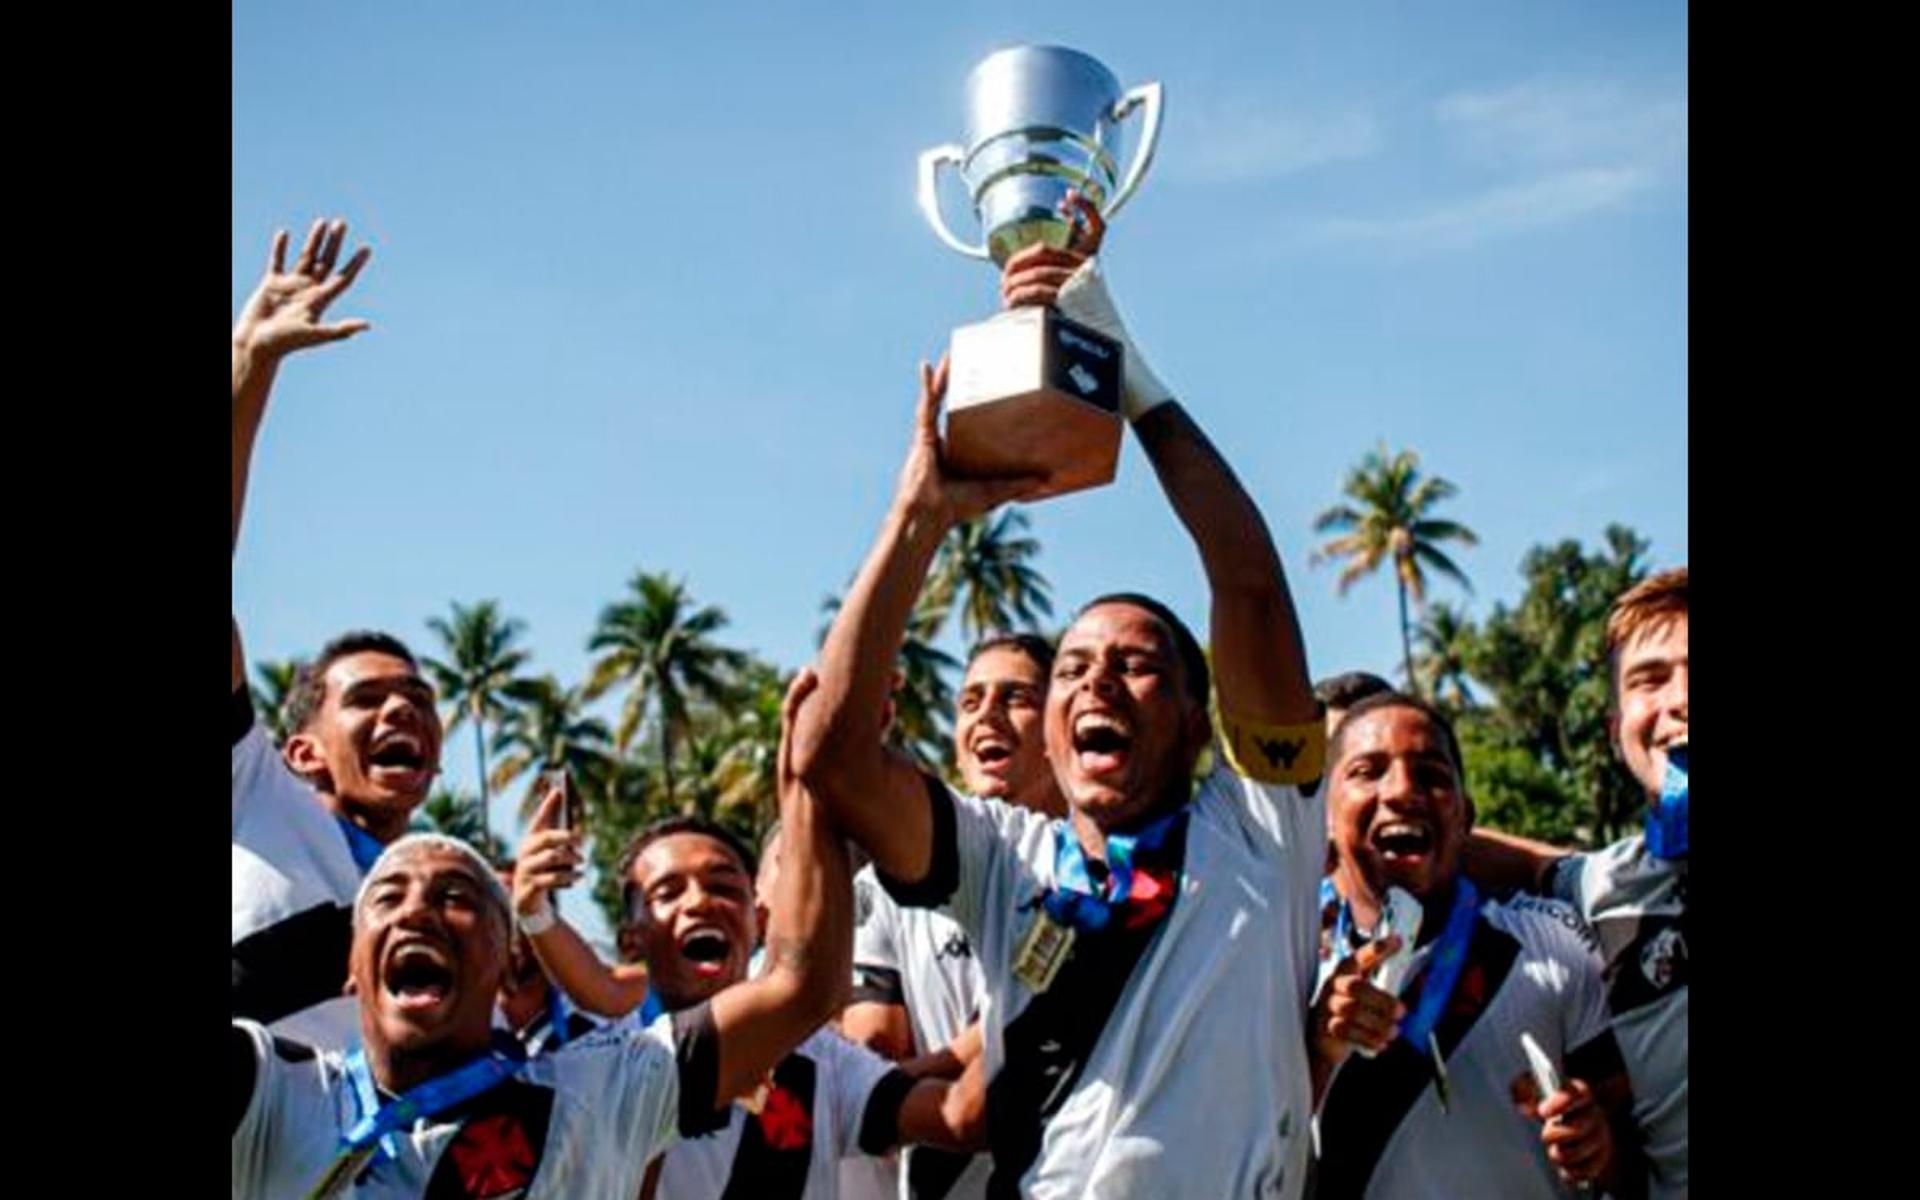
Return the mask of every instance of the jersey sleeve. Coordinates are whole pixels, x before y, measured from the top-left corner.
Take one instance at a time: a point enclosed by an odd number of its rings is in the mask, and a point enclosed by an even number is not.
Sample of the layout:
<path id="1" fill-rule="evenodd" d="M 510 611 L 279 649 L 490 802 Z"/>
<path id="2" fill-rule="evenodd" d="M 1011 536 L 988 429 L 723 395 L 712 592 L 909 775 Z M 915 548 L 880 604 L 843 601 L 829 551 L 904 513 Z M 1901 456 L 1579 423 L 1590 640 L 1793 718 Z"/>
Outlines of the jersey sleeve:
<path id="1" fill-rule="evenodd" d="M 831 1058 L 832 1100 L 834 1105 L 835 1155 L 843 1158 L 862 1153 L 862 1132 L 870 1120 L 892 1127 L 904 1094 L 895 1083 L 883 1086 L 894 1075 L 911 1086 L 911 1081 L 890 1062 L 865 1048 L 829 1032 L 819 1043 Z M 882 1111 L 869 1113 L 870 1105 Z"/>
<path id="2" fill-rule="evenodd" d="M 904 1005 L 902 974 L 903 966 L 896 907 L 875 876 L 873 867 L 869 865 L 856 876 L 854 882 L 855 918 L 852 1002 Z"/>
<path id="3" fill-rule="evenodd" d="M 977 942 L 991 910 L 999 903 L 1032 891 L 1038 886 L 1033 860 L 1047 852 L 1047 817 L 996 801 L 956 795 L 932 776 L 926 776 L 933 830 L 929 871 L 924 879 L 908 885 L 876 870 L 876 877 L 894 901 L 904 906 L 945 909 Z"/>
<path id="4" fill-rule="evenodd" d="M 1570 905 L 1585 917 L 1591 918 L 1587 903 L 1586 872 L 1591 856 L 1585 852 L 1567 855 L 1553 862 L 1547 872 L 1546 895 Z"/>
<path id="5" fill-rule="evenodd" d="M 254 713 L 246 689 L 242 687 L 234 692 L 230 712 L 232 776 L 231 818 L 232 832 L 237 834 L 243 814 L 251 802 L 271 786 L 270 770 L 280 769 L 278 758 L 263 726 Z"/>

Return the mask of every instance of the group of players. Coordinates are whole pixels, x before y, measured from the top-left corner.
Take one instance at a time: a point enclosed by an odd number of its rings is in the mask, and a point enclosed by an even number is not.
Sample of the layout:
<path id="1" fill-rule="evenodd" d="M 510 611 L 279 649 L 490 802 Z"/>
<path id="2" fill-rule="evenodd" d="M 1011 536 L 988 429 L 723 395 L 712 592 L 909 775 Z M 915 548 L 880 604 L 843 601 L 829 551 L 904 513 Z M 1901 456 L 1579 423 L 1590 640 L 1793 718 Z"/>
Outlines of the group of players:
<path id="1" fill-rule="evenodd" d="M 406 832 L 439 767 L 443 732 L 432 689 L 403 643 L 377 632 L 341 636 L 302 670 L 276 747 L 251 705 L 237 620 L 233 632 L 232 1188 L 235 1196 L 419 1197 L 1516 1196 L 1686 1194 L 1686 872 L 1687 612 L 1685 568 L 1656 575 L 1619 599 L 1608 627 L 1615 749 L 1647 795 L 1647 831 L 1597 853 L 1575 853 L 1477 829 L 1447 714 L 1366 675 L 1312 682 L 1279 555 L 1254 501 L 1129 336 L 1098 269 L 1099 215 L 1083 204 L 1080 248 L 1028 247 L 1005 264 L 1004 302 L 1052 305 L 1124 346 L 1123 411 L 1199 554 L 1210 590 L 1210 656 L 1177 614 L 1148 596 L 1116 592 L 1087 602 L 1055 644 L 1025 634 L 990 638 L 969 656 L 953 724 L 959 792 L 887 746 L 892 668 L 916 598 L 947 531 L 1033 490 L 1036 480 L 959 478 L 944 468 L 938 422 L 946 368 L 922 365 L 918 411 L 892 506 L 814 664 L 798 672 L 784 700 L 777 770 L 779 826 L 759 854 L 718 825 L 677 817 L 642 830 L 620 861 L 625 915 L 612 965 L 556 914 L 551 893 L 579 880 L 584 855 L 561 789 L 546 795 L 511 866 L 490 863 L 457 838 Z M 366 329 L 326 315 L 368 262 L 339 221 L 315 223 L 290 266 L 285 232 L 233 330 L 233 537 L 275 370 L 288 354 Z"/>

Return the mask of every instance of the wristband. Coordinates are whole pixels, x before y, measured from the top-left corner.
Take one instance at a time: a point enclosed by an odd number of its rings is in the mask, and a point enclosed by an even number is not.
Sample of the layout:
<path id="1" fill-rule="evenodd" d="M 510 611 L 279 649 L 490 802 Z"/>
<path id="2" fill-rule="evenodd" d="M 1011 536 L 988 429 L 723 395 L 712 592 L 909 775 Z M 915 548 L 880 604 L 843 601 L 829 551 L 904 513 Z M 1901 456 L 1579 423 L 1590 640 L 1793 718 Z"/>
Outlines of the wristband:
<path id="1" fill-rule="evenodd" d="M 557 922 L 557 915 L 550 896 L 543 896 L 541 907 L 531 914 L 519 914 L 516 921 L 520 929 L 529 936 L 536 936 L 550 930 Z"/>
<path id="2" fill-rule="evenodd" d="M 1089 259 L 1075 271 L 1058 293 L 1054 306 L 1064 315 L 1121 342 L 1123 349 L 1122 411 L 1129 421 L 1136 421 L 1153 408 L 1174 398 L 1172 393 L 1154 373 L 1136 344 L 1129 338 L 1123 322 L 1098 269 L 1097 260 Z"/>

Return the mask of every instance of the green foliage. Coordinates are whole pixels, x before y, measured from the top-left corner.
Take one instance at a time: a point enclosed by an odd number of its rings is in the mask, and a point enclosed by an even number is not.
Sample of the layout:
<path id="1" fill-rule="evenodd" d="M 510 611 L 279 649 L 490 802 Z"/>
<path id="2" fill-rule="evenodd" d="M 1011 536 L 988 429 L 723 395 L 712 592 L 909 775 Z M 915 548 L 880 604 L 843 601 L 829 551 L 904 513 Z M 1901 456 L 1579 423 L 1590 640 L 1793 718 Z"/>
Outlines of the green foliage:
<path id="1" fill-rule="evenodd" d="M 429 798 L 413 816 L 411 828 L 417 831 L 435 832 L 463 839 L 476 848 L 489 862 L 500 863 L 510 856 L 511 849 L 486 826 L 484 818 L 475 800 L 450 789 L 443 788 L 432 793 Z"/>
<path id="2" fill-rule="evenodd" d="M 283 745 L 290 732 L 287 716 L 287 703 L 290 698 L 302 664 L 299 659 L 257 661 L 254 665 L 255 681 L 250 687 L 254 709 L 275 745 Z"/>

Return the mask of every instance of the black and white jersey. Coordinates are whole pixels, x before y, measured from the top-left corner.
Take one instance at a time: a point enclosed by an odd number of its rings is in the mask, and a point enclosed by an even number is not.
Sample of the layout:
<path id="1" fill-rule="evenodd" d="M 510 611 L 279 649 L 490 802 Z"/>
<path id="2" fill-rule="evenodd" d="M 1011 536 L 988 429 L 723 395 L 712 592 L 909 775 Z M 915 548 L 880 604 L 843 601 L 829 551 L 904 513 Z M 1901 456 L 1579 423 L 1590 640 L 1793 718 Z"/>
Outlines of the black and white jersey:
<path id="1" fill-rule="evenodd" d="M 719 1050 L 709 1008 L 704 1005 L 646 1027 L 627 1024 L 598 1031 L 560 1050 L 528 1060 L 516 1077 L 440 1114 L 419 1119 L 396 1137 L 397 1156 L 373 1158 L 342 1195 L 373 1200 L 462 1200 L 519 1196 L 529 1200 L 631 1200 L 639 1194 L 647 1161 L 682 1136 L 696 1136 L 727 1120 L 715 1103 Z M 240 1091 L 232 1142 L 232 1196 L 276 1200 L 306 1196 L 334 1165 L 344 1135 L 360 1116 L 342 1056 L 274 1037 L 255 1021 L 234 1021 L 234 1069 L 248 1086 Z"/>
<path id="2" fill-rule="evenodd" d="M 821 1029 L 778 1065 L 755 1114 L 735 1104 L 721 1129 L 681 1141 L 665 1154 L 655 1200 L 718 1200 L 722 1197 L 761 1200 L 829 1200 L 840 1195 L 841 1162 L 855 1156 L 884 1154 L 894 1143 L 898 1110 L 913 1082 L 889 1062 L 828 1029 Z"/>
<path id="3" fill-rule="evenodd" d="M 854 1000 L 903 1005 L 907 1011 L 917 1054 L 928 1054 L 948 1046 L 965 1031 L 982 1006 L 987 986 L 965 929 L 943 911 L 899 905 L 883 888 L 869 865 L 855 876 Z M 916 1200 L 976 1200 L 985 1196 L 992 1163 L 989 1155 L 965 1155 L 929 1147 L 907 1147 L 901 1155 Z"/>
<path id="4" fill-rule="evenodd" d="M 1341 1064 L 1330 1084 L 1316 1123 L 1319 1146 L 1315 1200 L 1451 1200 L 1458 1197 L 1572 1198 L 1544 1155 L 1540 1124 L 1524 1117 L 1511 1100 L 1510 1083 L 1530 1069 L 1519 1035 L 1529 1033 L 1566 1077 L 1596 1081 L 1621 1073 L 1620 1055 L 1609 1027 L 1598 942 L 1569 905 L 1525 895 L 1509 902 L 1487 901 L 1480 908 L 1468 941 L 1464 965 L 1435 1030 L 1445 1062 L 1447 1106 L 1442 1108 L 1429 1055 L 1400 1038 L 1372 1060 L 1354 1054 Z M 1431 942 L 1415 953 L 1406 1002 L 1411 1009 L 1435 945 Z"/>
<path id="5" fill-rule="evenodd" d="M 1325 810 L 1319 790 L 1254 781 L 1230 770 L 1223 757 L 1191 801 L 1176 903 L 1123 977 L 1111 981 L 1118 997 L 1072 1081 L 1040 1099 L 1047 1117 L 1034 1158 L 1011 1181 L 1027 1196 L 1299 1196 L 1309 1149 L 1310 1090 L 1304 1022 L 1315 976 L 1318 925 L 1317 892 L 1326 841 Z M 912 887 L 878 876 L 902 905 L 943 906 L 967 933 L 987 985 L 982 1014 L 986 1070 L 995 1081 L 1009 1063 L 1008 1040 L 1039 1034 L 1020 1022 L 1036 996 L 1013 972 L 1016 948 L 1040 910 L 1039 897 L 1055 883 L 1057 823 L 1043 815 L 992 800 L 957 795 L 931 780 L 933 849 L 928 877 Z"/>
<path id="6" fill-rule="evenodd" d="M 1551 880 L 1552 893 L 1576 906 L 1597 933 L 1606 963 L 1607 994 L 1615 1033 L 1633 1085 L 1635 1120 L 1644 1135 L 1654 1197 L 1684 1197 L 1688 1191 L 1688 1021 L 1687 860 L 1660 859 L 1647 851 L 1644 835 L 1635 835 L 1597 852 L 1569 856 L 1556 863 Z"/>
<path id="7" fill-rule="evenodd" d="M 362 876 L 339 820 L 321 804 L 310 786 L 291 772 L 254 714 L 245 687 L 234 692 L 230 720 L 232 731 L 232 955 L 231 1016 L 263 1022 L 280 1036 L 325 1049 L 343 1049 L 359 1036 L 358 1005 L 342 994 L 348 971 L 352 905 Z"/>

